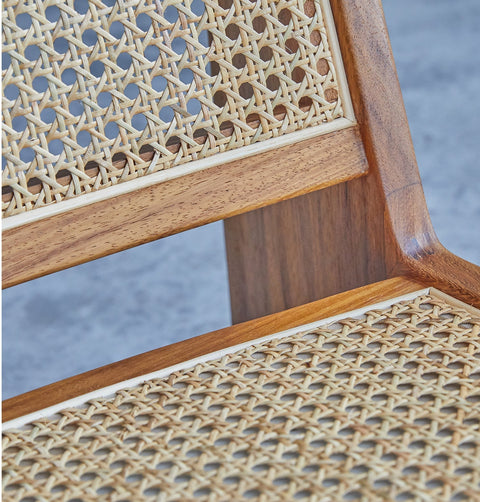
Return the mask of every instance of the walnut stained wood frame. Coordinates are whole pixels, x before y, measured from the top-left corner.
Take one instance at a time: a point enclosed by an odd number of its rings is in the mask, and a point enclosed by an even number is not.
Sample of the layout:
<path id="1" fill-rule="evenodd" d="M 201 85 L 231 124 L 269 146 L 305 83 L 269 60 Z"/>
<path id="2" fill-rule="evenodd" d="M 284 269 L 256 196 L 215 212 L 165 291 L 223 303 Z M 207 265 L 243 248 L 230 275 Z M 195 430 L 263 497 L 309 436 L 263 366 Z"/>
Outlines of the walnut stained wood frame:
<path id="1" fill-rule="evenodd" d="M 157 33 L 154 27 L 168 22 L 166 11 L 157 12 L 152 4 L 137 4 L 136 16 L 151 16 L 146 42 L 135 29 L 131 35 L 145 45 L 157 40 L 157 49 L 171 56 L 150 63 L 147 81 L 140 88 L 150 93 L 152 114 L 158 100 L 176 115 L 169 124 L 150 115 L 143 135 L 128 135 L 131 152 L 104 137 L 101 149 L 94 140 L 86 150 L 77 142 L 75 147 L 82 155 L 74 155 L 63 125 L 66 104 L 71 108 L 82 98 L 85 114 L 68 116 L 70 123 L 85 132 L 85 121 L 93 102 L 79 91 L 81 85 L 59 86 L 53 76 L 49 83 L 60 97 L 54 101 L 47 90 L 43 95 L 35 91 L 38 70 L 30 62 L 6 71 L 7 83 L 32 79 L 33 89 L 8 102 L 8 120 L 23 112 L 18 106 L 19 99 L 32 101 L 32 113 L 26 115 L 31 127 L 37 128 L 39 137 L 28 141 L 28 135 L 8 129 L 4 137 L 8 165 L 4 179 L 4 288 L 9 286 L 183 230 L 360 176 L 366 171 L 366 162 L 356 127 L 329 3 L 324 0 L 306 3 L 302 8 L 281 2 L 259 8 L 259 4 L 238 19 L 238 35 L 231 34 L 237 18 L 228 16 L 230 25 L 223 26 L 225 12 L 232 12 L 232 1 L 215 6 L 207 3 L 202 17 L 185 7 L 179 19 Z M 144 93 L 129 100 L 129 87 L 139 87 L 140 68 L 122 70 L 97 78 L 87 70 L 79 51 L 77 78 L 99 97 L 111 94 L 112 103 L 105 109 L 95 105 L 96 135 L 112 124 L 131 131 L 126 123 L 138 104 L 147 109 Z M 119 3 L 102 22 L 95 47 L 101 46 L 103 34 L 122 19 L 124 30 L 130 30 L 133 13 Z M 36 143 L 64 138 L 64 150 L 56 160 Z M 21 47 L 30 41 L 32 31 L 16 33 L 7 28 L 8 50 L 14 41 Z M 172 57 L 170 39 L 183 33 L 189 51 Z M 198 33 L 213 20 L 218 23 L 207 49 Z M 54 44 L 45 55 L 54 64 L 54 73 L 65 73 L 63 61 L 58 70 Z M 37 154 L 31 163 L 21 162 L 21 154 L 30 143 Z M 26 15 L 32 7 L 8 6 L 8 16 Z M 52 124 L 37 125 L 47 110 L 58 113 Z M 189 99 L 200 100 L 203 108 L 196 114 L 189 112 Z M 157 93 L 155 79 L 167 79 L 169 88 Z M 178 79 L 181 72 L 194 72 L 191 84 Z M 201 67 L 215 64 L 216 71 L 209 77 Z M 279 171 L 276 156 L 285 157 L 286 167 Z M 45 23 L 42 32 L 50 26 L 44 11 L 37 18 Z M 128 117 L 110 117 L 124 106 Z M 125 49 L 129 33 L 123 33 L 120 46 Z M 82 29 L 88 28 L 88 12 L 82 22 Z M 154 127 L 157 141 L 146 134 Z M 68 18 L 74 27 L 79 23 L 78 17 Z M 26 236 L 34 234 L 40 237 L 34 243 Z M 298 28 L 293 39 L 289 25 Z M 122 153 L 127 160 L 114 160 Z M 91 20 L 93 28 L 98 28 L 98 21 Z M 127 219 L 131 221 L 130 229 L 124 226 Z M 271 32 L 267 40 L 261 32 Z M 53 45 L 45 36 L 43 43 Z M 241 91 L 247 85 L 252 92 Z M 175 94 L 179 99 L 165 99 Z M 239 69 L 232 73 L 231 64 Z M 328 162 L 334 156 L 339 162 Z"/>
<path id="2" fill-rule="evenodd" d="M 432 227 L 426 206 L 381 5 L 375 1 L 331 1 L 356 118 L 358 122 L 369 166 L 368 176 L 312 194 L 302 199 L 293 200 L 228 220 L 226 226 L 228 255 L 231 259 L 230 282 L 234 320 L 238 321 L 281 310 L 295 305 L 298 297 L 304 302 L 400 274 L 405 274 L 458 296 L 473 305 L 479 306 L 480 268 L 449 253 L 439 242 Z M 327 207 L 332 217 L 319 219 Z M 283 242 L 280 249 L 276 242 Z"/>
<path id="3" fill-rule="evenodd" d="M 203 335 L 194 340 L 187 340 L 121 361 L 6 400 L 3 402 L 2 421 L 8 421 L 57 404 L 108 386 L 199 357 L 215 350 L 225 349 L 232 345 L 243 343 L 280 331 L 288 330 L 302 324 L 306 324 L 322 318 L 336 316 L 346 311 L 358 309 L 393 298 L 412 293 L 422 288 L 421 284 L 406 278 L 398 277 L 339 294 L 328 298 L 290 309 L 280 313 L 253 320 Z"/>
<path id="4" fill-rule="evenodd" d="M 352 287 L 404 273 L 420 277 L 434 286 L 439 281 L 452 291 L 475 303 L 478 292 L 479 270 L 447 252 L 437 240 L 428 217 L 381 7 L 364 1 L 345 6 L 343 2 L 332 1 L 331 5 L 346 73 L 363 144 L 354 130 L 348 129 L 286 148 L 299 163 L 285 162 L 285 169 L 294 169 L 284 176 L 277 170 L 274 152 L 235 162 L 209 173 L 199 172 L 88 206 L 77 211 L 4 231 L 3 287 L 8 287 L 27 280 L 203 224 L 224 218 L 358 177 L 366 171 L 364 147 L 371 172 L 364 180 L 343 185 L 352 204 L 346 219 L 359 212 L 354 207 L 357 199 L 361 205 L 366 192 L 373 201 L 362 205 L 364 230 L 351 230 L 338 223 L 335 232 L 347 231 L 346 242 L 356 239 L 354 232 L 363 233 L 371 263 L 365 270 L 365 254 L 360 253 L 351 279 L 328 277 L 328 269 L 310 275 L 314 283 L 308 285 L 307 301 Z M 232 295 L 234 299 L 240 283 L 248 284 L 245 272 L 236 270 L 243 259 L 256 263 L 250 247 L 239 250 L 235 228 L 243 221 L 241 216 L 226 222 L 228 252 L 237 265 L 230 268 Z M 339 205 L 338 187 L 315 195 L 311 200 L 333 208 Z M 258 316 L 298 304 L 293 292 L 293 299 L 254 313 Z M 325 235 L 316 236 L 317 245 L 329 247 L 326 243 L 331 237 L 332 230 L 325 225 Z M 308 229 L 316 225 L 314 216 L 311 223 L 303 222 Z M 224 175 L 219 184 L 208 180 Z M 368 236 L 369 228 L 377 235 L 372 240 Z M 337 252 L 339 263 L 348 258 Z M 311 250 L 307 234 L 304 247 Z M 126 213 L 130 215 L 128 225 L 124 222 Z M 292 211 L 296 212 L 296 202 L 291 202 Z M 329 162 L 329 158 L 338 158 L 338 162 Z M 253 231 L 259 225 L 247 225 Z M 352 28 L 352 23 L 358 23 L 359 29 Z M 296 173 L 297 166 L 302 166 L 302 172 Z M 244 186 L 252 187 L 246 195 Z M 322 248 L 322 255 L 332 251 Z M 259 277 L 252 267 L 252 277 Z M 243 219 L 257 217 L 252 213 Z"/>
<path id="5" fill-rule="evenodd" d="M 473 305 L 479 306 L 480 268 L 448 253 L 437 240 L 428 216 L 381 6 L 375 1 L 337 1 L 331 3 L 339 44 L 358 125 L 245 159 L 217 168 L 198 172 L 63 214 L 4 231 L 4 287 L 202 224 L 226 217 L 225 221 L 233 315 L 235 323 L 269 314 L 323 297 L 401 274 L 439 288 Z M 286 199 L 290 200 L 237 216 L 230 216 Z M 285 159 L 283 172 L 277 171 L 278 159 Z M 295 234 L 295 225 L 301 221 L 301 235 Z M 296 177 L 297 164 L 304 170 Z M 307 192 L 311 195 L 290 199 Z"/>
<path id="6" fill-rule="evenodd" d="M 22 463 L 22 455 L 30 455 L 25 443 L 38 444 L 51 434 L 61 441 L 48 451 L 59 467 L 45 469 L 52 480 L 61 470 L 74 482 L 60 484 L 73 496 L 82 496 L 82 475 L 104 468 L 112 477 L 107 487 L 93 474 L 94 497 L 120 485 L 131 498 L 192 492 L 192 498 L 205 495 L 197 481 L 208 478 L 218 493 L 230 493 L 220 463 L 208 456 L 217 448 L 225 458 L 247 454 L 238 445 L 244 443 L 269 461 L 250 469 L 245 495 L 279 497 L 278 484 L 288 485 L 288 495 L 313 499 L 318 490 L 329 490 L 333 499 L 340 496 L 393 498 L 414 495 L 441 500 L 456 497 L 478 498 L 478 422 L 476 414 L 480 315 L 480 268 L 449 253 L 438 241 L 428 215 L 381 6 L 378 0 L 282 1 L 254 3 L 247 8 L 238 0 L 221 0 L 199 16 L 203 27 L 211 15 L 220 27 L 199 50 L 201 59 L 212 53 L 219 32 L 227 49 L 244 56 L 246 66 L 255 60 L 265 81 L 261 91 L 274 101 L 285 81 L 291 96 L 303 89 L 312 103 L 297 98 L 295 125 L 306 119 L 316 97 L 321 96 L 320 114 L 337 113 L 342 99 L 332 91 L 342 61 L 353 109 L 352 122 L 321 134 L 203 169 L 54 215 L 11 228 L 4 232 L 4 287 L 218 219 L 224 219 L 234 326 L 101 368 L 4 401 L 3 418 L 13 427 L 5 432 L 8 485 L 20 498 L 34 493 L 35 476 L 45 459 L 36 457 Z M 224 141 L 211 126 L 224 113 L 217 104 L 232 98 L 226 86 L 208 101 L 219 116 L 205 127 L 187 118 L 185 95 L 198 90 L 195 84 L 185 88 L 175 72 L 191 64 L 166 44 L 183 98 L 174 103 L 185 149 L 174 142 L 156 147 L 168 157 L 174 152 L 199 153 L 209 133 Z M 119 444 L 134 444 L 129 451 L 140 464 L 172 452 L 167 448 L 157 452 L 152 430 L 161 435 L 170 423 L 174 432 L 164 442 L 175 449 L 175 462 L 194 463 L 185 479 L 175 473 L 169 486 L 156 484 L 157 473 L 130 471 L 128 466 L 112 467 L 109 460 L 113 448 L 101 443 L 109 432 Z M 258 87 L 236 93 L 258 116 L 243 112 L 248 131 L 278 126 L 288 112 L 260 109 Z M 332 422 L 331 436 L 341 457 L 330 486 L 322 476 L 305 475 L 304 466 L 318 467 L 318 456 L 329 450 L 325 463 L 337 462 L 323 437 Z M 268 66 L 261 56 L 261 45 L 277 25 L 282 58 L 275 80 L 266 85 Z M 295 427 L 260 400 L 270 389 L 284 389 L 275 398 L 290 402 L 303 423 Z M 218 378 L 224 377 L 231 362 L 233 379 L 254 378 L 258 386 L 243 396 L 235 383 L 222 381 L 226 402 L 209 407 L 209 399 L 219 393 Z M 196 360 L 240 343 L 249 345 L 235 360 L 219 358 L 213 367 L 192 366 Z M 117 168 L 150 162 L 156 153 L 140 151 L 142 135 L 132 131 L 133 157 Z M 276 345 L 255 353 L 258 338 L 295 328 L 275 355 Z M 167 33 L 186 33 L 192 16 L 188 2 L 176 21 L 168 23 Z M 296 341 L 301 325 L 336 316 L 326 333 L 308 330 Z M 88 461 L 69 462 L 66 452 L 83 447 L 99 463 L 94 469 Z M 206 77 L 212 88 L 225 83 L 223 60 Z M 142 398 L 164 401 L 167 415 L 153 416 Z M 185 365 L 160 381 L 150 380 L 146 376 L 175 364 Z M 95 394 L 110 385 L 117 386 L 112 400 L 98 401 Z M 356 460 L 369 457 L 376 469 L 351 469 Z M 165 22 L 164 11 L 149 7 L 144 11 L 154 20 Z M 137 407 L 130 413 L 117 412 L 131 394 Z M 75 429 L 80 410 L 71 400 L 81 400 L 81 423 L 95 424 L 89 429 Z M 242 86 L 252 75 L 242 69 L 231 78 Z M 133 19 L 119 1 L 111 14 Z M 313 72 L 325 87 L 301 84 Z M 197 442 L 205 444 L 206 433 L 213 448 L 197 455 Z M 74 169 L 57 188 L 61 193 L 76 175 Z M 85 174 L 93 178 L 103 171 L 103 156 L 95 169 Z M 448 460 L 434 459 L 437 446 L 444 453 L 448 445 Z M 145 378 L 144 387 L 129 387 L 129 379 Z M 319 19 L 324 19 L 324 48 L 319 41 Z M 327 45 L 337 52 L 325 67 Z M 30 204 L 40 192 L 33 190 L 25 196 Z M 27 416 L 24 430 L 11 425 Z M 295 482 L 314 483 L 302 492 Z M 313 338 L 319 347 L 300 348 Z M 415 468 L 407 480 L 406 470 L 410 461 Z M 263 475 L 284 467 L 288 473 Z M 334 24 L 339 46 L 331 42 Z M 263 421 L 248 421 L 259 411 Z M 162 70 L 151 64 L 150 77 Z M 409 437 L 422 432 L 422 439 L 415 442 Z M 75 444 L 65 450 L 63 438 Z M 182 405 L 167 400 L 175 394 Z M 240 490 L 240 481 L 226 477 Z M 177 393 L 169 388 L 186 383 Z M 274 439 L 279 430 L 284 442 Z M 188 435 L 180 427 L 188 422 Z"/>

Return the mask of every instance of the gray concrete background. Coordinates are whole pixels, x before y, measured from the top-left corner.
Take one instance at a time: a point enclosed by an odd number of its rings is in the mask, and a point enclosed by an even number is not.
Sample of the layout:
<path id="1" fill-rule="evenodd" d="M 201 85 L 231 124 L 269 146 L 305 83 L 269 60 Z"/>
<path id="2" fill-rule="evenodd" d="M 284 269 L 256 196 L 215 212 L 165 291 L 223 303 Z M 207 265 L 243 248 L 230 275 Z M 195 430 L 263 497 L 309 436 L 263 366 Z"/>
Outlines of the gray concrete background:
<path id="1" fill-rule="evenodd" d="M 3 296 L 3 398 L 8 397 L 69 376 L 148 350 L 228 325 L 230 321 L 223 229 L 219 222 L 115 255 L 7 290 Z M 480 106 L 477 98 L 480 87 L 480 59 L 479 52 L 480 1 L 474 0 L 384 0 L 384 7 L 430 212 L 439 237 L 452 251 L 480 265 L 480 140 Z"/>

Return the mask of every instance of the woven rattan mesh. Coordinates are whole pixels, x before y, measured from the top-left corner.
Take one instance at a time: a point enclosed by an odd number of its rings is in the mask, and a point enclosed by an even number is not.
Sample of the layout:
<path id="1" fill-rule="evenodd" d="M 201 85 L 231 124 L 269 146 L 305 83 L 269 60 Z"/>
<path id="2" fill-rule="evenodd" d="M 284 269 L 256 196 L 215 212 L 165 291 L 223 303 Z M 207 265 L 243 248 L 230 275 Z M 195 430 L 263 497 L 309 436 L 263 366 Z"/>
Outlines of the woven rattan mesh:
<path id="1" fill-rule="evenodd" d="M 257 0 L 204 0 L 68 0 L 59 3 L 55 0 L 4 0 L 3 5 L 3 87 L 3 152 L 5 163 L 3 173 L 3 213 L 8 216 L 185 163 L 334 120 L 343 116 L 341 100 L 320 0 Z"/>
<path id="2" fill-rule="evenodd" d="M 81 409 L 66 409 L 51 419 L 43 419 L 4 434 L 4 500 L 132 500 L 214 500 L 231 501 L 246 498 L 266 501 L 307 500 L 323 501 L 338 500 L 480 500 L 480 317 L 429 295 L 370 312 L 358 319 L 345 319 L 330 326 L 254 345 L 218 359 L 118 392 L 113 398 L 92 400 Z"/>

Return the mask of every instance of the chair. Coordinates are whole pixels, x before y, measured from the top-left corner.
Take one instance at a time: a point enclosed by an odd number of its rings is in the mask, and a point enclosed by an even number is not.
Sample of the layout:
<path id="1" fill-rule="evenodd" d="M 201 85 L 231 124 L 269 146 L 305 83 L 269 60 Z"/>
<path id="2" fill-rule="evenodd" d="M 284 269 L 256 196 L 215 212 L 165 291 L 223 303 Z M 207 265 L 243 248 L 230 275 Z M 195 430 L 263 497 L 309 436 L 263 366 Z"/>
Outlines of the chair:
<path id="1" fill-rule="evenodd" d="M 219 219 L 224 219 L 234 326 L 115 363 L 4 401 L 3 406 L 3 494 L 6 500 L 242 500 L 480 500 L 480 341 L 480 269 L 448 252 L 436 239 L 427 211 L 380 3 L 375 0 L 240 0 L 72 1 L 4 1 L 3 50 L 11 60 L 4 73 L 3 286 L 7 287 Z"/>

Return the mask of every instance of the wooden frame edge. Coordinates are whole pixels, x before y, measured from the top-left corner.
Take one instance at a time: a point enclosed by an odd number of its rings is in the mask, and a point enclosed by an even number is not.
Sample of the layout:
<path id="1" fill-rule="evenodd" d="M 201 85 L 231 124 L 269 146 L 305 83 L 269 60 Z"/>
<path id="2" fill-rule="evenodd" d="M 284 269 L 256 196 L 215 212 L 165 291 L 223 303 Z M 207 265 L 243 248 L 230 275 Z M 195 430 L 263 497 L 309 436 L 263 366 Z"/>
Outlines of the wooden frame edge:
<path id="1" fill-rule="evenodd" d="M 469 304 L 480 307 L 480 268 L 452 254 L 441 245 L 433 229 L 426 204 L 415 155 L 382 7 L 380 0 L 330 0 L 356 117 L 360 128 L 371 175 L 376 177 L 379 193 L 383 197 L 386 241 L 386 264 L 389 276 L 405 274 L 426 284 L 437 287 Z"/>
<path id="2" fill-rule="evenodd" d="M 363 287 L 278 313 L 208 333 L 195 338 L 183 341 L 114 363 L 46 386 L 6 400 L 2 404 L 2 421 L 5 422 L 110 385 L 171 366 L 237 344 L 254 340 L 264 336 L 336 315 L 420 290 L 425 287 L 421 284 L 403 277 L 398 277 Z"/>

